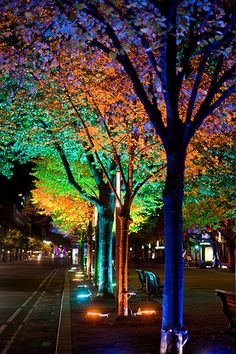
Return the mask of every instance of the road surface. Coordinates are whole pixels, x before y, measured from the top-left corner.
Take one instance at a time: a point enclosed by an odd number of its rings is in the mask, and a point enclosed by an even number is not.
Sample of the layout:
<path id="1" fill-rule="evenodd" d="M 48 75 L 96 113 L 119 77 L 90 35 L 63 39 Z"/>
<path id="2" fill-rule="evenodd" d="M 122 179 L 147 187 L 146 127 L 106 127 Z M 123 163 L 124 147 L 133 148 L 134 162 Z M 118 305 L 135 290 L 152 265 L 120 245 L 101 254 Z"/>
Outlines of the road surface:
<path id="1" fill-rule="evenodd" d="M 55 353 L 56 344 L 58 339 L 58 330 L 61 299 L 64 285 L 65 273 L 67 262 L 62 259 L 42 258 L 24 262 L 12 263 L 0 263 L 0 354 L 15 354 L 19 353 L 30 354 L 50 354 Z"/>

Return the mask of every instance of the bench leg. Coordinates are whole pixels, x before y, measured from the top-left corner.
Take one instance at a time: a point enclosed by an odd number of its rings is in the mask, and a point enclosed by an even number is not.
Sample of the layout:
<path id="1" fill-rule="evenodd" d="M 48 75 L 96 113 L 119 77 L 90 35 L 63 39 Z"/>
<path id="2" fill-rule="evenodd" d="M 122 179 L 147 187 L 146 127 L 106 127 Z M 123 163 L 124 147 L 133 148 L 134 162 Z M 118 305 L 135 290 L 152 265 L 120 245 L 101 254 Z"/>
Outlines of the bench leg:
<path id="1" fill-rule="evenodd" d="M 232 330 L 236 325 L 230 318 L 230 322 L 227 330 L 222 333 L 224 334 L 230 334 Z"/>

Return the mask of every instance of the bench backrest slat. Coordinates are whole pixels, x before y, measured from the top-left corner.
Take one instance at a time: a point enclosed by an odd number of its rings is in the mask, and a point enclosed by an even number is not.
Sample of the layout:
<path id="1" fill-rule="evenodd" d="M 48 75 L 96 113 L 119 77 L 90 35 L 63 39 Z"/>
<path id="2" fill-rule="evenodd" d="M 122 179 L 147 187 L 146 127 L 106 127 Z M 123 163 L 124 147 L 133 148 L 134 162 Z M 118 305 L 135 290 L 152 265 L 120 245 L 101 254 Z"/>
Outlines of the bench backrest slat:
<path id="1" fill-rule="evenodd" d="M 235 294 L 227 292 L 222 290 L 216 289 L 216 295 L 220 296 L 221 300 L 222 300 L 223 306 L 224 311 L 228 313 L 232 318 L 235 318 L 236 316 L 236 303 Z"/>

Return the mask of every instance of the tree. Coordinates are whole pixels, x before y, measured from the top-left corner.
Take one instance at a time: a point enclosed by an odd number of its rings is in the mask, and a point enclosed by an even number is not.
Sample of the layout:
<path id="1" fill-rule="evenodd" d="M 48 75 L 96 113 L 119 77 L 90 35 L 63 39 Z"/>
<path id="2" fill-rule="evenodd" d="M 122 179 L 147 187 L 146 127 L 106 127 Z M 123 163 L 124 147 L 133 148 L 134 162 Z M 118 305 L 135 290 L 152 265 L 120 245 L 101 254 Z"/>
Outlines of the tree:
<path id="1" fill-rule="evenodd" d="M 86 202 L 83 198 L 79 197 L 77 192 L 73 189 L 69 188 L 67 180 L 63 183 L 62 176 L 58 176 L 57 171 L 49 167 L 53 165 L 55 169 L 56 163 L 53 163 L 47 159 L 37 162 L 33 173 L 37 178 L 35 183 L 36 187 L 32 192 L 32 201 L 43 214 L 50 215 L 52 219 L 52 223 L 61 231 L 65 232 L 69 236 L 75 238 L 77 235 L 78 239 L 87 241 L 87 251 L 86 272 L 88 279 L 92 280 L 92 274 L 93 252 L 92 242 L 94 227 L 94 206 L 90 203 Z M 82 248 L 79 252 L 83 252 Z M 53 172 L 56 173 L 53 177 Z"/>
<path id="2" fill-rule="evenodd" d="M 233 69 L 227 65 L 232 49 L 232 37 L 233 14 L 229 9 L 220 7 L 216 2 L 212 5 L 204 1 L 199 11 L 199 3 L 170 1 L 166 2 L 131 2 L 126 7 L 122 4 L 117 6 L 107 1 L 103 1 L 101 5 L 91 1 L 84 3 L 84 7 L 81 11 L 94 21 L 95 34 L 98 33 L 96 26 L 107 35 L 110 41 L 105 41 L 94 35 L 90 42 L 114 58 L 122 65 L 133 83 L 136 93 L 142 102 L 158 134 L 161 138 L 167 154 L 167 173 L 166 184 L 163 196 L 165 215 L 165 274 L 161 348 L 161 353 L 176 353 L 182 352 L 183 334 L 183 272 L 182 249 L 182 211 L 185 159 L 189 142 L 194 134 L 206 117 L 213 113 L 232 95 L 234 88 L 232 83 Z M 142 60 L 138 63 L 133 61 L 131 56 L 124 46 L 124 42 L 128 40 L 127 36 L 137 41 L 136 53 L 147 58 L 148 64 L 144 66 Z M 157 93 L 160 84 L 167 114 L 163 114 L 158 106 Z M 145 76 L 143 68 L 150 72 L 150 81 L 145 86 Z M 219 32 L 215 35 L 211 35 L 213 30 Z M 181 101 L 185 103 L 184 108 L 180 106 Z M 203 86 L 208 87 L 204 93 Z M 83 25 L 86 31 L 86 25 L 83 21 Z M 71 8 L 65 9 L 70 13 Z M 155 20 L 156 27 L 152 26 Z M 154 80 L 158 81 L 157 85 Z"/>
<path id="3" fill-rule="evenodd" d="M 194 148 L 194 159 L 191 163 L 192 168 L 186 173 L 186 191 L 183 211 L 184 221 L 184 229 L 189 229 L 196 225 L 199 229 L 199 235 L 203 233 L 201 229 L 208 225 L 214 230 L 210 233 L 213 250 L 215 250 L 217 229 L 224 236 L 227 246 L 229 254 L 229 260 L 230 268 L 233 269 L 234 265 L 234 253 L 235 245 L 233 240 L 232 223 L 235 218 L 235 206 L 234 169 L 234 162 L 235 158 L 233 122 L 229 119 L 225 119 L 224 122 L 214 122 L 214 127 L 212 122 L 203 130 L 202 128 L 191 143 Z M 232 226 L 228 228 L 228 224 Z M 215 131 L 217 125 L 217 132 Z"/>
<path id="4" fill-rule="evenodd" d="M 37 101 L 30 109 L 33 113 L 33 118 L 29 118 L 31 123 L 27 123 L 28 113 L 23 113 L 25 122 L 24 126 L 31 131 L 30 136 L 34 136 L 35 124 L 42 128 L 54 139 L 55 146 L 60 155 L 70 183 L 77 189 L 66 154 L 56 140 L 58 136 L 68 138 L 73 132 L 78 135 L 79 141 L 84 148 L 85 154 L 91 170 L 97 183 L 104 176 L 112 193 L 117 197 L 116 191 L 114 187 L 114 174 L 110 173 L 108 161 L 111 155 L 113 167 L 120 169 L 125 189 L 124 203 L 121 207 L 121 215 L 124 225 L 121 229 L 121 235 L 126 231 L 124 246 L 124 256 L 120 262 L 126 266 L 123 266 L 120 277 L 126 280 L 126 284 L 119 293 L 125 304 L 125 309 L 118 312 L 128 311 L 127 298 L 128 227 L 124 224 L 129 224 L 130 207 L 135 196 L 144 183 L 153 178 L 157 171 L 163 169 L 155 157 L 161 153 L 159 145 L 154 136 L 153 132 L 150 128 L 139 102 L 126 96 L 127 86 L 125 79 L 118 74 L 112 69 L 107 70 L 102 67 L 98 70 L 91 66 L 89 73 L 87 67 L 83 67 L 84 56 L 74 57 L 68 70 L 61 70 L 67 62 L 68 58 L 63 49 L 63 56 L 57 56 L 60 63 L 60 68 L 57 81 L 55 80 L 56 72 L 53 72 L 54 80 L 48 73 L 41 82 L 35 82 L 40 93 L 29 97 L 28 102 Z M 78 64 L 81 72 L 80 80 L 86 81 L 82 87 L 67 77 L 69 72 L 70 76 L 78 74 Z M 112 78 L 113 88 L 108 91 L 107 84 Z M 43 143 L 39 141 L 37 131 L 35 146 Z M 25 146 L 20 143 L 22 149 L 27 151 L 28 137 Z M 118 101 L 120 109 L 115 111 L 113 107 Z M 73 111 L 69 110 L 65 100 L 71 104 Z M 49 116 L 54 117 L 53 125 Z M 62 133 L 66 127 L 70 131 Z M 101 121 L 99 125 L 95 126 L 96 121 Z M 104 247 L 99 246 L 100 253 Z M 104 203 L 108 206 L 108 202 L 104 199 Z M 104 187 L 101 193 L 104 197 Z M 65 119 L 65 110 L 68 112 Z M 90 110 L 95 109 L 95 114 Z M 120 119 L 117 123 L 117 115 Z M 38 118 L 34 119 L 35 113 Z M 114 81 L 117 82 L 114 88 Z M 19 93 L 22 94 L 22 87 Z M 19 135 L 18 140 L 22 140 Z M 144 163 L 149 158 L 149 162 Z M 89 81 L 89 87 L 86 86 Z M 54 105 L 48 105 L 49 102 Z M 124 284 L 123 280 L 119 282 Z"/>
<path id="5" fill-rule="evenodd" d="M 69 67 L 66 66 L 69 54 L 65 55 L 67 49 L 63 44 L 63 57 L 58 55 L 60 70 L 60 79 L 63 84 L 67 97 L 78 118 L 76 126 L 79 136 L 85 135 L 86 141 L 86 148 L 93 151 L 97 165 L 103 173 L 105 178 L 119 205 L 116 209 L 118 216 L 116 220 L 117 227 L 116 232 L 116 255 L 118 311 L 118 316 L 127 316 L 128 312 L 128 238 L 129 226 L 131 221 L 130 212 L 134 198 L 146 182 L 155 180 L 157 173 L 163 170 L 162 162 L 157 160 L 163 156 L 158 140 L 154 136 L 152 127 L 148 124 L 146 116 L 139 101 L 128 89 L 127 77 L 116 71 L 110 65 L 106 68 L 103 57 L 97 58 L 94 65 L 92 56 L 87 55 L 85 68 L 84 64 L 84 56 L 79 53 L 73 53 L 73 60 L 70 59 Z M 119 195 L 106 168 L 104 160 L 109 155 L 121 176 L 123 197 Z M 98 120 L 95 121 L 93 116 L 86 114 L 81 109 L 81 97 L 83 101 L 83 105 L 94 111 Z M 78 75 L 80 79 L 80 83 L 75 82 Z"/>
<path id="6" fill-rule="evenodd" d="M 229 64 L 232 57 L 232 49 L 234 16 L 230 1 L 225 4 L 194 1 L 137 2 L 115 3 L 105 0 L 99 3 L 92 1 L 82 3 L 75 14 L 73 4 L 57 2 L 60 12 L 67 15 L 66 24 L 74 37 L 80 41 L 83 34 L 87 43 L 102 50 L 121 64 L 132 82 L 135 90 L 164 145 L 167 157 L 167 177 L 163 196 L 165 215 L 165 275 L 161 349 L 161 353 L 182 353 L 183 333 L 183 271 L 182 248 L 182 209 L 185 161 L 189 142 L 206 117 L 214 113 L 220 115 L 220 106 L 229 107 L 229 98 L 235 90 L 232 82 L 234 70 Z M 58 25 L 58 31 L 65 35 L 64 27 Z M 164 100 L 165 114 L 160 109 L 160 105 Z M 73 25 L 69 17 L 73 16 Z"/>
<path id="7" fill-rule="evenodd" d="M 116 2 L 105 0 L 99 2 L 85 0 L 78 4 L 70 1 L 56 1 L 54 6 L 44 8 L 47 14 L 45 21 L 33 22 L 40 11 L 33 2 L 29 8 L 34 14 L 30 16 L 20 7 L 19 12 L 26 20 L 17 26 L 18 34 L 17 39 L 29 46 L 32 42 L 32 33 L 35 29 L 35 39 L 43 35 L 47 40 L 66 37 L 73 50 L 79 43 L 89 45 L 102 51 L 117 61 L 124 69 L 133 84 L 134 89 L 150 119 L 165 148 L 167 159 L 167 170 L 166 183 L 163 195 L 165 222 L 165 271 L 161 346 L 160 353 L 181 353 L 185 334 L 183 327 L 183 271 L 182 248 L 182 210 L 185 162 L 188 145 L 194 134 L 208 116 L 214 114 L 221 114 L 220 108 L 230 109 L 230 98 L 235 90 L 233 83 L 232 53 L 234 13 L 231 1 L 224 2 L 216 1 L 212 3 L 205 0 L 185 1 L 134 1 Z M 6 38 L 12 37 L 12 33 L 7 32 Z"/>
<path id="8" fill-rule="evenodd" d="M 16 160 L 23 162 L 38 157 L 55 156 L 59 154 L 62 164 L 66 173 L 66 178 L 80 194 L 90 202 L 97 206 L 100 215 L 99 219 L 100 241 L 99 254 L 104 254 L 107 256 L 98 258 L 100 269 L 98 272 L 100 280 L 98 278 L 99 286 L 99 293 L 103 296 L 107 294 L 109 296 L 113 293 L 112 284 L 112 260 L 108 258 L 107 253 L 111 256 L 112 243 L 111 243 L 114 212 L 114 197 L 101 172 L 96 168 L 93 155 L 90 153 L 83 155 L 83 149 L 73 134 L 77 135 L 71 123 L 70 118 L 68 124 L 64 124 L 66 119 L 58 113 L 57 105 L 48 115 L 49 106 L 45 103 L 43 107 L 36 101 L 45 96 L 39 91 L 33 90 L 34 95 L 28 97 L 33 84 L 29 81 L 18 87 L 15 83 L 17 89 L 13 98 L 10 103 L 7 111 L 4 116 L 5 121 L 11 125 L 12 129 L 11 139 L 7 147 L 8 153 L 6 157 L 12 161 Z M 76 168 L 79 159 L 85 163 L 87 161 L 91 169 L 90 176 L 96 180 L 92 183 L 88 183 L 88 175 L 82 177 L 83 171 Z M 107 166 L 108 174 L 114 168 L 113 164 L 107 160 Z M 68 113 L 63 116 L 70 117 L 66 103 L 63 108 Z M 25 98 L 24 103 L 22 99 L 23 93 Z"/>

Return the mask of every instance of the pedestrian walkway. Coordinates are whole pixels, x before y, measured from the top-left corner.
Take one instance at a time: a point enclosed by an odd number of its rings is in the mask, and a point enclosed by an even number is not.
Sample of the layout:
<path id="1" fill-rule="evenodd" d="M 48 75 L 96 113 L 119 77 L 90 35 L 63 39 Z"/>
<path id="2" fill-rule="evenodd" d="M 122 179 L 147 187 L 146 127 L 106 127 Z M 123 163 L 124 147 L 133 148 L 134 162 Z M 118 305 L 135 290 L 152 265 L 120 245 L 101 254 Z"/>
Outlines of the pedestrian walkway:
<path id="1" fill-rule="evenodd" d="M 130 310 L 130 314 L 127 319 L 119 320 L 116 315 L 115 300 L 113 299 L 98 301 L 95 291 L 90 286 L 91 294 L 91 301 L 80 302 L 77 297 L 77 285 L 90 285 L 83 276 L 76 277 L 74 272 L 69 272 L 70 290 L 71 297 L 70 301 L 71 319 L 71 353 L 76 354 L 80 353 L 87 354 L 157 354 L 159 351 L 161 323 L 161 298 L 153 299 L 148 296 L 144 291 L 138 290 L 140 286 L 135 269 L 130 269 L 129 283 L 130 291 L 136 292 L 136 296 L 131 297 L 129 301 Z M 185 325 L 189 332 L 190 338 L 185 347 L 184 354 L 235 354 L 235 336 L 229 336 L 222 334 L 227 325 L 227 321 L 223 313 L 221 305 L 218 301 L 211 289 L 208 289 L 207 284 L 209 282 L 213 288 L 219 286 L 219 282 L 222 282 L 222 288 L 231 286 L 231 278 L 233 282 L 233 274 L 226 274 L 222 276 L 213 272 L 205 272 L 198 273 L 194 270 L 188 271 L 187 276 L 186 292 L 186 302 Z M 157 312 L 151 316 L 143 316 L 135 315 L 139 309 L 144 310 L 153 310 Z M 88 312 L 94 312 L 102 314 L 102 316 L 95 315 L 88 315 Z M 201 288 L 199 285 L 199 279 L 201 279 Z"/>

